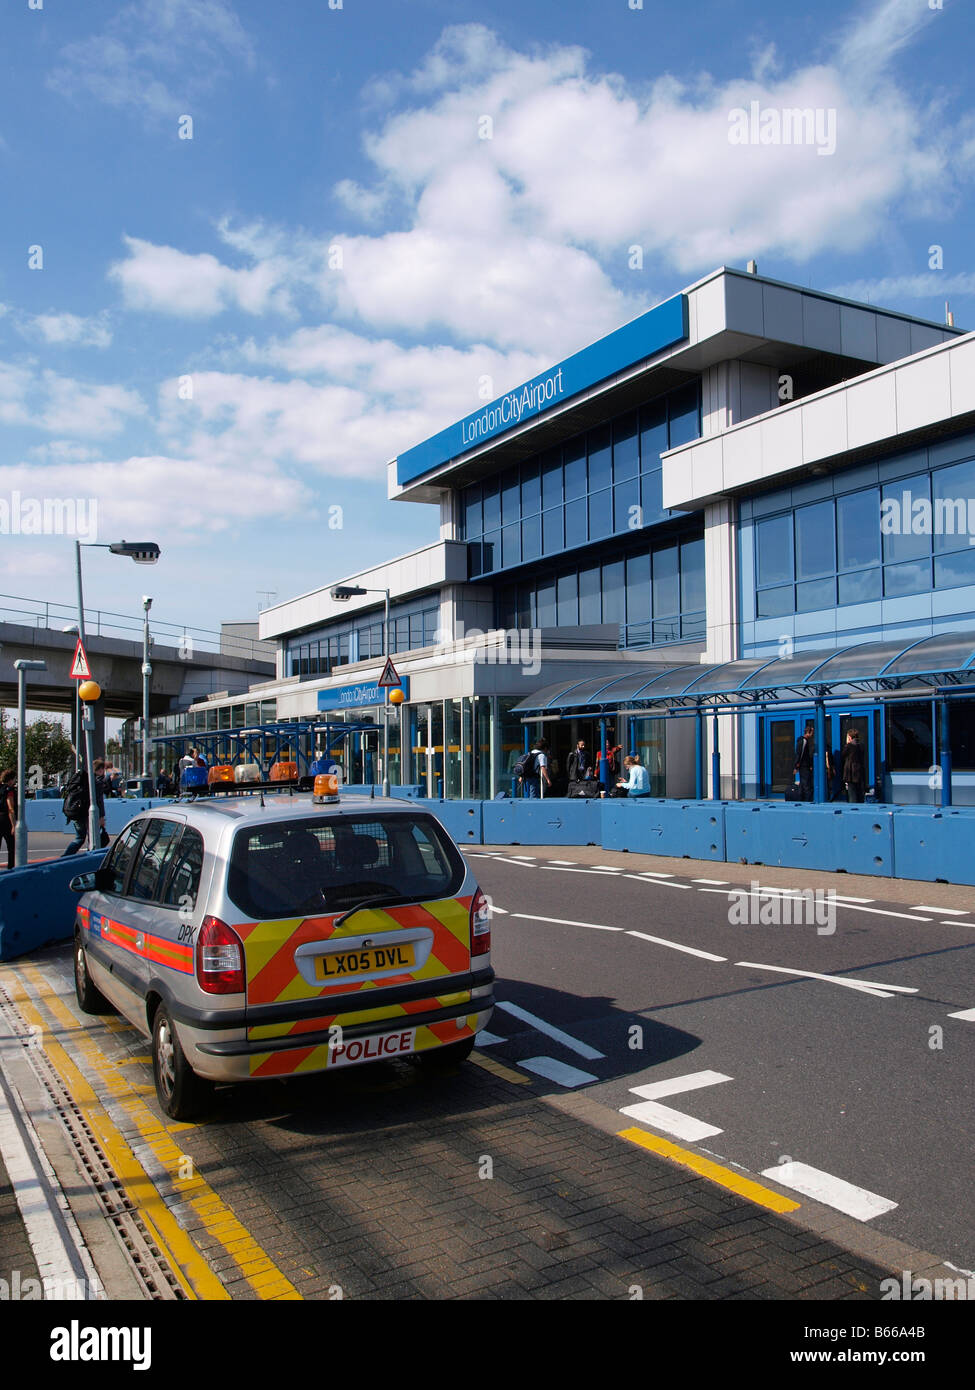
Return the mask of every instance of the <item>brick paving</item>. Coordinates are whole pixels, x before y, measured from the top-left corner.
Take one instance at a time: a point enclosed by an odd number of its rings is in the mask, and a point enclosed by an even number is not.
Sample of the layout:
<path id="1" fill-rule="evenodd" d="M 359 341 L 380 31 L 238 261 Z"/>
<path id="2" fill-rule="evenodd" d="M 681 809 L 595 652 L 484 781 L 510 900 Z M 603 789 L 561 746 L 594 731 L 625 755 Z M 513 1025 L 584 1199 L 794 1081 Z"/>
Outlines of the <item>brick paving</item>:
<path id="1" fill-rule="evenodd" d="M 10 1289 L 14 1270 L 19 1272 L 22 1289 L 26 1280 L 39 1278 L 38 1269 L 6 1167 L 0 1156 L 0 1277 Z"/>
<path id="2" fill-rule="evenodd" d="M 346 1299 L 732 1299 L 876 1299 L 888 1266 L 851 1256 L 846 1249 L 545 1103 L 541 1095 L 471 1064 L 446 1077 L 420 1078 L 407 1063 L 376 1067 L 374 1089 L 365 1075 L 225 1093 L 210 1122 L 181 1136 L 185 1149 L 306 1298 L 326 1298 L 336 1284 Z M 240 1279 L 229 1285 L 234 1296 L 247 1296 Z M 192 1233 L 206 1245 L 203 1225 Z"/>

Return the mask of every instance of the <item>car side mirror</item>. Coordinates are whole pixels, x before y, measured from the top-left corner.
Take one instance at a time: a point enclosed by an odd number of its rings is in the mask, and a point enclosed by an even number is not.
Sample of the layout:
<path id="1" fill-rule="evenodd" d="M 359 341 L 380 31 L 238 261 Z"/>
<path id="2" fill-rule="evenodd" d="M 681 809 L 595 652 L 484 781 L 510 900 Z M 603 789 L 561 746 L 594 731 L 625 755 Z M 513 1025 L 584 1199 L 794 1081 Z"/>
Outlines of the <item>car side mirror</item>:
<path id="1" fill-rule="evenodd" d="M 75 876 L 71 879 L 69 885 L 70 890 L 79 894 L 95 890 L 97 870 L 92 870 Z"/>

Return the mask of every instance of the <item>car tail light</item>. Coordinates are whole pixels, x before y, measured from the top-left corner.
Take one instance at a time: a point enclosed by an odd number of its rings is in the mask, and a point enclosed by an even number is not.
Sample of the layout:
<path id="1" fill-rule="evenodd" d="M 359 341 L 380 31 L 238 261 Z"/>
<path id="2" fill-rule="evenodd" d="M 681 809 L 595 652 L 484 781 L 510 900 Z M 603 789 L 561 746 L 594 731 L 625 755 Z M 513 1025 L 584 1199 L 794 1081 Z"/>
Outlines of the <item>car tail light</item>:
<path id="1" fill-rule="evenodd" d="M 475 893 L 471 903 L 470 916 L 471 956 L 487 954 L 491 949 L 490 904 L 479 887 Z"/>
<path id="2" fill-rule="evenodd" d="M 201 990 L 211 994 L 233 994 L 245 992 L 244 959 L 244 950 L 242 942 L 235 932 L 222 921 L 212 916 L 206 916 L 203 921 L 196 946 L 196 973 Z"/>

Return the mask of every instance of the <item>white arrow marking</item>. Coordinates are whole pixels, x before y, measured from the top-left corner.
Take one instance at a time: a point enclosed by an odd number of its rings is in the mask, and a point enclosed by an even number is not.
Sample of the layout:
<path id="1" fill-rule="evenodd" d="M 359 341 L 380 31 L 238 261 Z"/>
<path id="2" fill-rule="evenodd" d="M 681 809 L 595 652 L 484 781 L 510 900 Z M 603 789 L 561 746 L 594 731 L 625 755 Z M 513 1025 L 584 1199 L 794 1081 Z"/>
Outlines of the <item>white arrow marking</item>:
<path id="1" fill-rule="evenodd" d="M 630 1089 L 632 1093 L 645 1098 L 641 1104 L 621 1108 L 621 1113 L 646 1123 L 678 1138 L 692 1142 L 719 1134 L 723 1131 L 659 1103 L 658 1098 L 701 1088 L 732 1080 L 728 1075 L 706 1070 Z"/>

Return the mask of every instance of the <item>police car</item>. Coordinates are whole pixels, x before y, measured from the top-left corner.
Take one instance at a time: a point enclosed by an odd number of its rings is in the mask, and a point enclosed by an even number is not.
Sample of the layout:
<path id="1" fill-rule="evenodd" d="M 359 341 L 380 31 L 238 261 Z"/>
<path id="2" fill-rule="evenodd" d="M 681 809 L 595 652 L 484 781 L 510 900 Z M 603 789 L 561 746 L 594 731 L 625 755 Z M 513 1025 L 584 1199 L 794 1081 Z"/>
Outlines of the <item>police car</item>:
<path id="1" fill-rule="evenodd" d="M 130 822 L 97 870 L 72 880 L 79 897 L 74 934 L 75 983 L 79 1004 L 89 1013 L 113 1006 L 151 1040 L 156 1093 L 163 1112 L 177 1120 L 191 1119 L 209 1102 L 212 1083 L 295 1076 L 403 1056 L 434 1066 L 465 1060 L 493 1008 L 489 905 L 449 835 L 431 814 L 408 803 L 344 800 L 323 804 L 305 797 L 261 794 L 154 808 Z"/>

